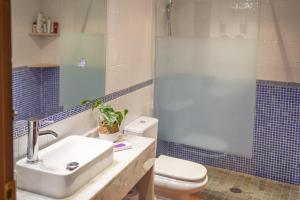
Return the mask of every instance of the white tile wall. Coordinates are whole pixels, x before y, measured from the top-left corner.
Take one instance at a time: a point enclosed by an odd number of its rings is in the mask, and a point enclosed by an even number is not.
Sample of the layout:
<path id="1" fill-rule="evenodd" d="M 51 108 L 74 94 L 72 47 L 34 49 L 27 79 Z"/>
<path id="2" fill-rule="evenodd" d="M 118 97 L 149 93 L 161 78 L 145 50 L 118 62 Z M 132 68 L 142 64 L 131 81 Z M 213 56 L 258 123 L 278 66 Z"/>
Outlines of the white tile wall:
<path id="1" fill-rule="evenodd" d="M 106 89 L 105 93 L 108 94 L 128 87 L 133 85 L 153 78 L 154 64 L 154 32 L 155 34 L 154 25 L 154 0 L 108 0 L 108 33 L 107 56 L 106 81 L 105 85 Z M 127 95 L 121 97 L 111 102 L 110 103 L 120 109 L 127 108 L 129 113 L 123 125 L 124 125 L 142 115 L 151 116 L 153 109 L 153 86 L 149 86 Z"/>
<path id="2" fill-rule="evenodd" d="M 200 38 L 217 37 L 215 38 L 226 37 L 233 38 L 243 36 L 244 38 L 258 40 L 257 53 L 257 79 L 284 81 L 293 82 L 300 82 L 298 71 L 300 64 L 300 27 L 299 23 L 300 19 L 300 0 L 260 0 L 260 6 L 257 11 L 237 10 L 230 9 L 234 1 L 224 1 L 220 0 L 216 1 L 180 0 L 174 0 L 172 19 L 173 34 L 177 37 L 195 37 Z M 157 11 L 158 23 L 157 36 L 167 36 L 166 11 L 166 6 L 169 1 L 165 0 L 159 0 Z M 242 26 L 246 27 L 246 34 L 241 34 Z M 271 4 L 274 6 L 275 18 L 271 8 Z M 283 37 L 281 45 L 279 36 Z M 277 23 L 279 31 L 275 28 Z M 224 33 L 221 31 L 223 29 Z"/>
<path id="3" fill-rule="evenodd" d="M 39 63 L 41 58 L 40 55 L 40 43 L 39 39 L 28 35 L 31 31 L 32 24 L 35 19 L 38 12 L 41 4 L 39 0 L 12 0 L 12 48 L 13 52 L 12 57 L 13 67 L 29 65 L 35 63 Z"/>
<path id="4" fill-rule="evenodd" d="M 106 92 L 108 94 L 152 78 L 153 76 L 153 65 L 154 61 L 153 56 L 154 39 L 153 32 L 154 23 L 153 19 L 154 13 L 153 0 L 108 0 L 108 33 L 107 56 Z"/>
<path id="5" fill-rule="evenodd" d="M 110 102 L 109 103 L 117 109 L 122 109 L 126 108 L 130 111 L 129 112 L 122 126 L 123 127 L 127 124 L 139 117 L 142 116 L 152 116 L 153 112 L 153 85 L 152 85 L 136 91 L 127 95 L 121 97 Z"/>
<path id="6" fill-rule="evenodd" d="M 273 0 L 274 13 L 272 13 L 271 1 L 266 0 L 262 0 L 261 7 L 261 15 L 259 23 L 260 25 L 259 32 L 258 55 L 257 78 L 259 79 L 294 82 L 300 82 L 299 65 L 300 67 L 300 24 L 299 26 L 300 15 L 299 11 L 300 7 L 300 1 L 296 0 L 289 0 L 283 1 L 277 0 Z M 275 24 L 277 24 L 278 29 L 277 30 Z"/>

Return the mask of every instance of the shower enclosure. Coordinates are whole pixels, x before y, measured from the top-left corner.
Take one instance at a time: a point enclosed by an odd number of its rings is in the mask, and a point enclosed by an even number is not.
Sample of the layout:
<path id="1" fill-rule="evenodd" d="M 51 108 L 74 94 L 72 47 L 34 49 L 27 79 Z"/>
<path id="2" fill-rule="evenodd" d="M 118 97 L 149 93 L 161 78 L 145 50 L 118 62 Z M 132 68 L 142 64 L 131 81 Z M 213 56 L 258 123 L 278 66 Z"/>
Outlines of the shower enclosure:
<path id="1" fill-rule="evenodd" d="M 158 154 L 165 154 L 213 166 L 237 171 L 288 183 L 300 185 L 300 108 L 300 23 L 300 1 L 294 0 L 158 0 L 157 8 L 156 43 L 155 115 L 160 119 L 159 131 Z"/>
<path id="2" fill-rule="evenodd" d="M 156 65 L 155 112 L 160 121 L 159 132 L 159 140 L 169 141 L 179 144 L 183 144 L 207 150 L 250 157 L 252 152 L 255 107 L 257 44 L 258 22 L 258 2 L 254 0 L 172 0 L 159 0 L 157 10 Z"/>

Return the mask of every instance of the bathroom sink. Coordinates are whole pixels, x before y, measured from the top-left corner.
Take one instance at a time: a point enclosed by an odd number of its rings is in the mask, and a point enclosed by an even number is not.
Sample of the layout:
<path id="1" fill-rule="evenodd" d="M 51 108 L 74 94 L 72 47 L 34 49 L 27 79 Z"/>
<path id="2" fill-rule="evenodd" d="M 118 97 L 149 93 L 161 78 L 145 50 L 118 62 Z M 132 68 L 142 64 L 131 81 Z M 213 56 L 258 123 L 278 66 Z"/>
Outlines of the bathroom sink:
<path id="1" fill-rule="evenodd" d="M 40 161 L 33 164 L 27 162 L 26 158 L 20 160 L 16 163 L 17 177 L 17 187 L 21 189 L 55 198 L 63 198 L 69 196 L 107 167 L 113 162 L 113 144 L 108 141 L 80 136 L 70 136 L 40 151 L 39 154 Z"/>

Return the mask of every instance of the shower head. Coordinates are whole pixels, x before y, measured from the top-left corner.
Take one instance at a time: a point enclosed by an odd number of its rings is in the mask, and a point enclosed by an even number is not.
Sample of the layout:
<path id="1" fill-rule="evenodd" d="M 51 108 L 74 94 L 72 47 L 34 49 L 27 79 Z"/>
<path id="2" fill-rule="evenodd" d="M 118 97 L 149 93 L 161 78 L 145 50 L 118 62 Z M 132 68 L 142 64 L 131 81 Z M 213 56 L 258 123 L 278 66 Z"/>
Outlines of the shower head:
<path id="1" fill-rule="evenodd" d="M 171 20 L 171 15 L 173 4 L 174 3 L 173 0 L 169 0 L 169 2 L 166 6 L 167 18 L 169 20 Z"/>
<path id="2" fill-rule="evenodd" d="M 167 24 L 168 36 L 172 36 L 172 26 L 171 21 L 172 13 L 172 9 L 174 1 L 175 0 L 169 0 L 168 4 L 166 6 L 166 12 Z"/>
<path id="3" fill-rule="evenodd" d="M 169 0 L 168 5 L 167 3 L 167 8 L 170 8 L 171 9 L 174 3 L 174 0 Z"/>

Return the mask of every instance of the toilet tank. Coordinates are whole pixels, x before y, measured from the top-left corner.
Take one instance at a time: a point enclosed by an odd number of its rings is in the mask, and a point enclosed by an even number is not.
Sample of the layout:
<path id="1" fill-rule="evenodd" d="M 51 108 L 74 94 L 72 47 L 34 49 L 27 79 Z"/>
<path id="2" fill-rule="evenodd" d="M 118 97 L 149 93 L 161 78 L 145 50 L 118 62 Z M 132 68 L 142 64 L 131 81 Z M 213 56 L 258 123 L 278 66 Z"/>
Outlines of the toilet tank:
<path id="1" fill-rule="evenodd" d="M 142 116 L 144 117 L 140 117 L 130 123 L 124 127 L 124 131 L 126 134 L 130 134 L 140 136 L 148 137 L 152 138 L 157 139 L 158 125 L 158 119 L 149 117 Z"/>

